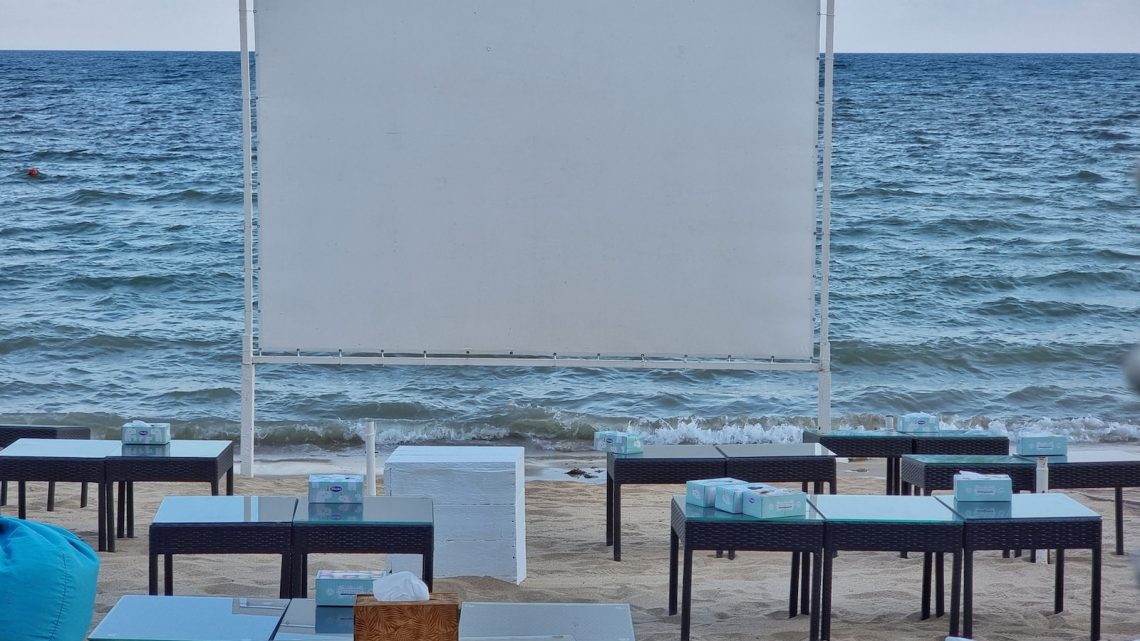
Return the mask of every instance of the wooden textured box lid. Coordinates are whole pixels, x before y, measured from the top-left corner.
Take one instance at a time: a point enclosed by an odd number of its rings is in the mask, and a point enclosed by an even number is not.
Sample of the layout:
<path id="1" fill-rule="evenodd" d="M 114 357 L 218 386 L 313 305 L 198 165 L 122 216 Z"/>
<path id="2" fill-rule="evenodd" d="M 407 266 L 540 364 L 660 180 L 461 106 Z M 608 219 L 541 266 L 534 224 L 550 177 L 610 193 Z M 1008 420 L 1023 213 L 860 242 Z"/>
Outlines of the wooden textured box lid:
<path id="1" fill-rule="evenodd" d="M 432 593 L 428 601 L 378 601 L 371 595 L 357 595 L 354 610 L 354 641 L 458 641 L 459 597 L 457 593 Z"/>

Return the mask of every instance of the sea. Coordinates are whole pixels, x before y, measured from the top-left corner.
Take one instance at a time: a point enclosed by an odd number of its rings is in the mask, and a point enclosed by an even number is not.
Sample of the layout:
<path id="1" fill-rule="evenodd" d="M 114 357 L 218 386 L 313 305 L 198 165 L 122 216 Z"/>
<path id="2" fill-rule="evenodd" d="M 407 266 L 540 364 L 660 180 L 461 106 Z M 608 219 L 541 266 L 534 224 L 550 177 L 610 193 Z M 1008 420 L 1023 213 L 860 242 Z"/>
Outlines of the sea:
<path id="1" fill-rule="evenodd" d="M 1004 433 L 1043 428 L 1079 442 L 1140 442 L 1140 393 L 1126 384 L 1120 363 L 1140 336 L 1140 55 L 1014 55 L 838 54 L 835 61 L 830 313 L 833 360 L 832 414 L 835 427 L 880 427 L 892 416 L 919 411 L 938 414 L 944 426 Z M 243 320 L 243 178 L 239 55 L 232 52 L 102 52 L 0 51 L 0 423 L 87 424 L 102 438 L 117 438 L 119 426 L 132 419 L 171 422 L 177 438 L 238 437 Z M 358 449 L 367 421 L 376 421 L 380 449 L 411 443 L 522 444 L 536 451 L 586 451 L 596 429 L 641 431 L 651 443 L 794 442 L 817 414 L 815 374 L 732 371 L 262 365 L 257 369 L 258 446 L 299 459 Z"/>

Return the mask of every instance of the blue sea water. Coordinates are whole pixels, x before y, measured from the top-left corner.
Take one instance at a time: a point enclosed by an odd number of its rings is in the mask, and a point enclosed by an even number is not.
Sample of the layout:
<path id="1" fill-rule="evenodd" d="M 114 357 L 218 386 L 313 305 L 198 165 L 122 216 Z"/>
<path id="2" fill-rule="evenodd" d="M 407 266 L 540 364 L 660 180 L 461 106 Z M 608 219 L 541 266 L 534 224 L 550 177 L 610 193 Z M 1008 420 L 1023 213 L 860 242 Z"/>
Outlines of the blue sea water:
<path id="1" fill-rule="evenodd" d="M 1135 174 L 1140 155 L 1140 55 L 838 55 L 835 73 L 831 314 L 836 424 L 875 426 L 887 415 L 921 410 L 940 414 L 946 423 L 1005 431 L 1040 426 L 1084 441 L 1140 440 L 1140 396 L 1122 380 L 1121 358 L 1140 338 L 1140 189 Z M 129 418 L 172 421 L 179 437 L 237 435 L 239 415 L 243 247 L 240 69 L 237 53 L 75 52 L 0 52 L 0 422 L 91 424 L 108 435 Z M 382 443 L 487 440 L 559 449 L 585 447 L 593 430 L 633 427 L 658 442 L 793 440 L 815 414 L 816 378 L 811 374 L 520 368 L 325 367 L 280 365 L 258 367 L 258 434 L 263 443 L 337 449 L 357 440 L 363 419 L 378 418 Z"/>

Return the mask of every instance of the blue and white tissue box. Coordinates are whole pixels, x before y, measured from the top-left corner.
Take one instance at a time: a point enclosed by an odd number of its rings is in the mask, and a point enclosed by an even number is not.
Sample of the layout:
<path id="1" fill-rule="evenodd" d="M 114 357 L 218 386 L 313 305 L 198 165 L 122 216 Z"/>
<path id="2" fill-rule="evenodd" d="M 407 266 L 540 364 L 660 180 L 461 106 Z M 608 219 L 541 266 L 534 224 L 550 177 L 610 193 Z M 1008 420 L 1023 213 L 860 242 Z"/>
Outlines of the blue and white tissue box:
<path id="1" fill-rule="evenodd" d="M 138 420 L 134 420 L 123 425 L 121 439 L 123 443 L 134 444 L 149 444 L 154 445 L 169 444 L 171 440 L 171 425 L 167 423 L 148 423 Z"/>
<path id="2" fill-rule="evenodd" d="M 123 443 L 121 447 L 121 454 L 125 457 L 169 457 L 171 452 L 171 447 L 169 443 L 161 444 L 131 443 Z"/>
<path id="3" fill-rule="evenodd" d="M 1010 502 L 1012 495 L 1012 483 L 1009 474 L 985 474 L 966 471 L 961 471 L 954 475 L 953 480 L 954 499 L 959 502 Z"/>
<path id="4" fill-rule="evenodd" d="M 939 431 L 940 423 L 938 417 L 927 413 L 910 413 L 902 415 L 899 419 L 898 432 L 903 433 L 914 433 L 935 432 Z"/>
<path id="5" fill-rule="evenodd" d="M 354 606 L 357 594 L 373 594 L 373 582 L 386 574 L 382 571 L 362 571 L 318 570 L 316 577 L 316 606 Z M 349 617 L 349 629 L 351 632 L 351 611 Z"/>
<path id="6" fill-rule="evenodd" d="M 617 431 L 595 432 L 594 441 L 594 449 L 619 454 L 629 454 L 642 453 L 644 449 L 644 439 L 640 435 Z"/>
<path id="7" fill-rule="evenodd" d="M 976 520 L 983 519 L 1007 519 L 1012 518 L 1012 502 L 1008 501 L 959 501 L 955 503 L 954 508 L 963 518 Z"/>
<path id="8" fill-rule="evenodd" d="M 329 606 L 318 606 L 314 610 L 314 632 L 320 635 L 332 634 L 343 635 L 347 638 L 352 638 L 354 631 L 354 611 L 352 607 Z"/>
<path id="9" fill-rule="evenodd" d="M 1067 454 L 1067 438 L 1062 435 L 1057 435 L 1041 432 L 1032 432 L 1030 433 L 1019 433 L 1016 439 L 1016 454 L 1022 456 L 1062 456 Z"/>
<path id="10" fill-rule="evenodd" d="M 364 483 L 362 475 L 322 474 L 314 474 L 309 476 L 308 487 L 309 503 L 362 503 Z"/>
<path id="11" fill-rule="evenodd" d="M 593 443 L 593 449 L 605 452 L 611 451 L 617 437 L 620 432 L 608 430 L 595 432 Z"/>
<path id="12" fill-rule="evenodd" d="M 308 517 L 310 521 L 332 522 L 360 522 L 364 520 L 364 504 L 360 503 L 309 503 L 308 508 Z"/>
<path id="13" fill-rule="evenodd" d="M 718 510 L 738 514 L 742 513 L 745 494 L 750 490 L 754 489 L 771 488 L 769 485 L 760 483 L 743 483 L 745 484 L 721 485 L 716 487 L 716 497 L 714 506 Z"/>
<path id="14" fill-rule="evenodd" d="M 722 478 L 691 480 L 686 482 L 686 503 L 702 507 L 714 507 L 716 499 L 716 487 L 723 485 L 737 485 L 746 484 L 746 481 L 729 477 Z"/>
<path id="15" fill-rule="evenodd" d="M 804 492 L 768 486 L 763 488 L 753 488 L 743 492 L 742 514 L 760 518 L 779 518 L 805 516 L 807 507 L 807 496 Z"/>

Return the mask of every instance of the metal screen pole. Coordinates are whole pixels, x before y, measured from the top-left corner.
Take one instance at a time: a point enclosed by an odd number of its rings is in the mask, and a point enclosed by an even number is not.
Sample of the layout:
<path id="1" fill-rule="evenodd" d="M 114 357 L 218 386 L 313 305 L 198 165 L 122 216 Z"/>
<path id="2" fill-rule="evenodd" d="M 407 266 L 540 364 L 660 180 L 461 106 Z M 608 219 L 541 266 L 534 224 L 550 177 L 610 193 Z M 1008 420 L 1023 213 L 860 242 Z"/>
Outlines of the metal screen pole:
<path id="1" fill-rule="evenodd" d="M 240 453 L 242 475 L 253 478 L 254 434 L 255 366 L 253 362 L 253 310 L 252 306 L 253 284 L 253 227 L 252 164 L 251 87 L 247 16 L 247 0 L 239 0 L 240 53 L 242 93 L 244 185 L 244 332 L 242 346 L 241 428 Z"/>
<path id="2" fill-rule="evenodd" d="M 829 283 L 831 196 L 832 116 L 832 106 L 834 54 L 834 0 L 827 0 L 825 16 L 826 26 L 823 111 L 823 131 L 821 243 L 820 340 L 819 363 L 819 394 L 818 429 L 824 432 L 831 431 L 831 362 L 829 332 Z"/>

